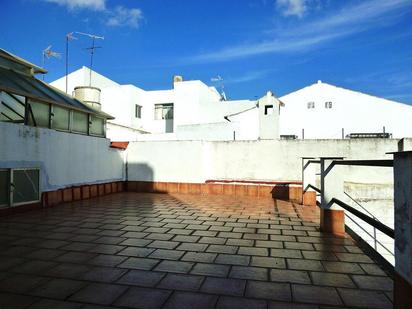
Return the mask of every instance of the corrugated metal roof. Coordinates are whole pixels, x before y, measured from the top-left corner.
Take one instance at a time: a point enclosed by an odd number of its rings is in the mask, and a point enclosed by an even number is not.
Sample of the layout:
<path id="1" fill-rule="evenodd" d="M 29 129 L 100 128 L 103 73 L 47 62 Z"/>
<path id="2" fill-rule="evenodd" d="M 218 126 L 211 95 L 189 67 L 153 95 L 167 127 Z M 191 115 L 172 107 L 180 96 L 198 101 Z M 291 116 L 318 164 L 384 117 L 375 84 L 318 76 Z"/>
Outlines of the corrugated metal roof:
<path id="1" fill-rule="evenodd" d="M 40 80 L 39 80 L 32 76 L 21 74 L 9 69 L 0 68 L 0 89 L 9 92 L 27 97 L 32 99 L 54 104 L 96 115 L 108 119 L 114 119 L 114 117 L 101 111 L 96 110 L 90 107 L 78 100 L 72 97 Z"/>

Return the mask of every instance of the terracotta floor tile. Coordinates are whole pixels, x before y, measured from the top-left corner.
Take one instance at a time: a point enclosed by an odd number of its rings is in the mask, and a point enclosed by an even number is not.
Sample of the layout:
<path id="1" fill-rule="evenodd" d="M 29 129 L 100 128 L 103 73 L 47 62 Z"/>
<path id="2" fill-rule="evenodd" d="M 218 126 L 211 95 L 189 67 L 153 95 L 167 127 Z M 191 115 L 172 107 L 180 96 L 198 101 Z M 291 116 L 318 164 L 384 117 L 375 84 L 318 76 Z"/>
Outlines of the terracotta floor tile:
<path id="1" fill-rule="evenodd" d="M 102 306 L 117 306 L 133 308 L 250 308 L 315 309 L 342 306 L 388 308 L 392 306 L 392 281 L 378 265 L 360 249 L 350 237 L 340 238 L 319 231 L 319 208 L 309 208 L 283 201 L 245 196 L 194 195 L 186 194 L 150 194 L 129 192 L 113 194 L 65 204 L 42 211 L 33 211 L 0 218 L 0 308 L 105 308 Z"/>

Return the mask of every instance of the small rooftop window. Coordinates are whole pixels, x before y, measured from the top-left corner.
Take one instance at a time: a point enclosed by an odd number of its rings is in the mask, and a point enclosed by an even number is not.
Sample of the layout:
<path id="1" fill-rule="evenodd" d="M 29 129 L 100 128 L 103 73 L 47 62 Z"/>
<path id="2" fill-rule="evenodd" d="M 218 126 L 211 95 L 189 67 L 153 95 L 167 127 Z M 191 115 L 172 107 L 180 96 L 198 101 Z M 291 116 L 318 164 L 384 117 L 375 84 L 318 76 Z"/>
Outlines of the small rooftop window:
<path id="1" fill-rule="evenodd" d="M 173 119 L 174 115 L 173 114 L 173 103 L 165 103 L 161 104 L 155 104 L 155 120 L 160 120 Z"/>
<path id="2" fill-rule="evenodd" d="M 307 103 L 307 108 L 310 109 L 314 109 L 315 107 L 315 102 L 312 101 Z"/>
<path id="3" fill-rule="evenodd" d="M 141 118 L 141 114 L 142 106 L 136 104 L 135 107 L 135 118 L 139 118 L 139 119 Z"/>
<path id="4" fill-rule="evenodd" d="M 273 113 L 273 105 L 265 105 L 265 107 L 264 114 L 267 115 L 272 115 Z"/>
<path id="5" fill-rule="evenodd" d="M 327 109 L 331 109 L 332 107 L 332 102 L 331 101 L 327 101 L 326 103 L 325 101 L 325 108 Z"/>

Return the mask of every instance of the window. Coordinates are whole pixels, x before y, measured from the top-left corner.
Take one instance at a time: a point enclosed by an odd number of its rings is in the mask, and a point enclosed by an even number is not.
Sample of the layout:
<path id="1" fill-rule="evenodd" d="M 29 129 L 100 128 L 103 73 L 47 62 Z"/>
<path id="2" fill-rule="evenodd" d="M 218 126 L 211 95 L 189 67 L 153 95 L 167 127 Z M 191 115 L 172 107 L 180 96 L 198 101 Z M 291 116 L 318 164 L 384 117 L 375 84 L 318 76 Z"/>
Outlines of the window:
<path id="1" fill-rule="evenodd" d="M 273 105 L 265 105 L 265 107 L 264 114 L 267 115 L 272 115 L 273 113 Z"/>
<path id="2" fill-rule="evenodd" d="M 13 191 L 12 195 L 13 199 L 13 204 L 20 204 L 37 201 L 40 199 L 39 186 L 39 169 L 13 169 L 12 172 L 13 178 L 12 183 Z"/>
<path id="3" fill-rule="evenodd" d="M 135 117 L 140 119 L 141 117 L 141 113 L 142 107 L 138 105 L 135 105 Z"/>
<path id="4" fill-rule="evenodd" d="M 87 134 L 104 137 L 106 133 L 106 121 L 104 115 L 98 116 L 92 121 L 92 115 L 87 111 L 73 110 L 71 105 L 66 106 L 65 101 L 53 103 L 49 103 L 0 90 L 0 122 L 5 122 L 20 123 L 26 125 L 42 128 L 48 128 L 56 130 L 74 133 Z M 136 105 L 136 117 L 141 117 L 141 106 Z"/>
<path id="5" fill-rule="evenodd" d="M 307 103 L 307 108 L 310 109 L 314 109 L 315 107 L 315 102 L 312 101 Z"/>
<path id="6" fill-rule="evenodd" d="M 53 109 L 52 128 L 54 129 L 68 131 L 69 129 L 70 112 L 68 109 L 55 105 L 53 105 Z"/>
<path id="7" fill-rule="evenodd" d="M 88 114 L 76 111 L 73 111 L 73 115 L 72 130 L 74 132 L 87 134 L 88 132 Z"/>
<path id="8" fill-rule="evenodd" d="M 24 123 L 25 106 L 24 102 L 26 98 L 16 95 L 11 95 L 5 92 L 0 92 L 0 121 L 5 121 L 17 123 Z"/>
<path id="9" fill-rule="evenodd" d="M 3 206 L 7 206 L 9 203 L 9 171 L 6 169 L 0 169 L 0 207 Z"/>
<path id="10" fill-rule="evenodd" d="M 6 207 L 14 206 L 41 201 L 40 200 L 40 170 L 37 168 L 18 168 L 14 169 L 0 169 L 0 207 Z"/>
<path id="11" fill-rule="evenodd" d="M 97 117 L 96 117 L 92 115 L 91 118 L 90 134 L 93 135 L 104 136 L 104 119 Z"/>
<path id="12" fill-rule="evenodd" d="M 162 120 L 169 119 L 173 119 L 173 103 L 168 103 L 166 104 L 155 104 L 155 120 Z"/>
<path id="13" fill-rule="evenodd" d="M 32 113 L 33 113 L 29 118 L 29 123 L 30 125 L 34 125 L 38 127 L 43 127 L 48 128 L 49 126 L 50 112 L 50 105 L 48 104 L 37 102 L 30 101 L 30 105 Z"/>
<path id="14" fill-rule="evenodd" d="M 331 101 L 327 101 L 326 103 L 325 101 L 325 108 L 327 109 L 331 109 L 332 107 L 332 102 Z"/>

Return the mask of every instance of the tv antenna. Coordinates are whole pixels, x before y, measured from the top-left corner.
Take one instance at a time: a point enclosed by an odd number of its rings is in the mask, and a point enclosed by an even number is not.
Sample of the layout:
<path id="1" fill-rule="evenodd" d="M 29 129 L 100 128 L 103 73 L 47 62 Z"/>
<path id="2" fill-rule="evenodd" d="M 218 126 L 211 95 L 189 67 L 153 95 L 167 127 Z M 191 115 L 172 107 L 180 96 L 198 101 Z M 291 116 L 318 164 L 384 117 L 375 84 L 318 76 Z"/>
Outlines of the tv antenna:
<path id="1" fill-rule="evenodd" d="M 68 94 L 68 76 L 69 56 L 69 41 L 77 39 L 73 34 L 74 34 L 74 32 L 70 32 L 66 34 L 66 62 L 65 66 L 66 72 L 66 94 Z"/>
<path id="2" fill-rule="evenodd" d="M 213 77 L 212 76 L 211 81 L 217 84 L 220 89 L 220 93 L 221 99 L 222 101 L 226 101 L 226 96 L 224 90 L 224 79 L 219 75 L 215 76 L 217 77 Z"/>
<path id="3" fill-rule="evenodd" d="M 99 46 L 95 46 L 95 41 L 99 39 L 104 41 L 104 37 L 86 33 L 80 32 L 74 32 L 77 34 L 81 35 L 86 36 L 92 39 L 92 45 L 86 49 L 90 51 L 90 56 L 91 54 L 90 60 L 89 85 L 91 88 L 92 75 L 93 61 L 93 57 L 96 49 L 101 48 L 103 47 Z"/>
<path id="4" fill-rule="evenodd" d="M 60 53 L 51 50 L 52 46 L 53 45 L 49 45 L 47 48 L 42 51 L 42 66 L 44 69 L 45 65 L 45 61 L 47 57 L 47 59 L 54 58 L 59 58 L 61 57 Z M 44 75 L 43 73 L 42 80 L 44 80 Z"/>

